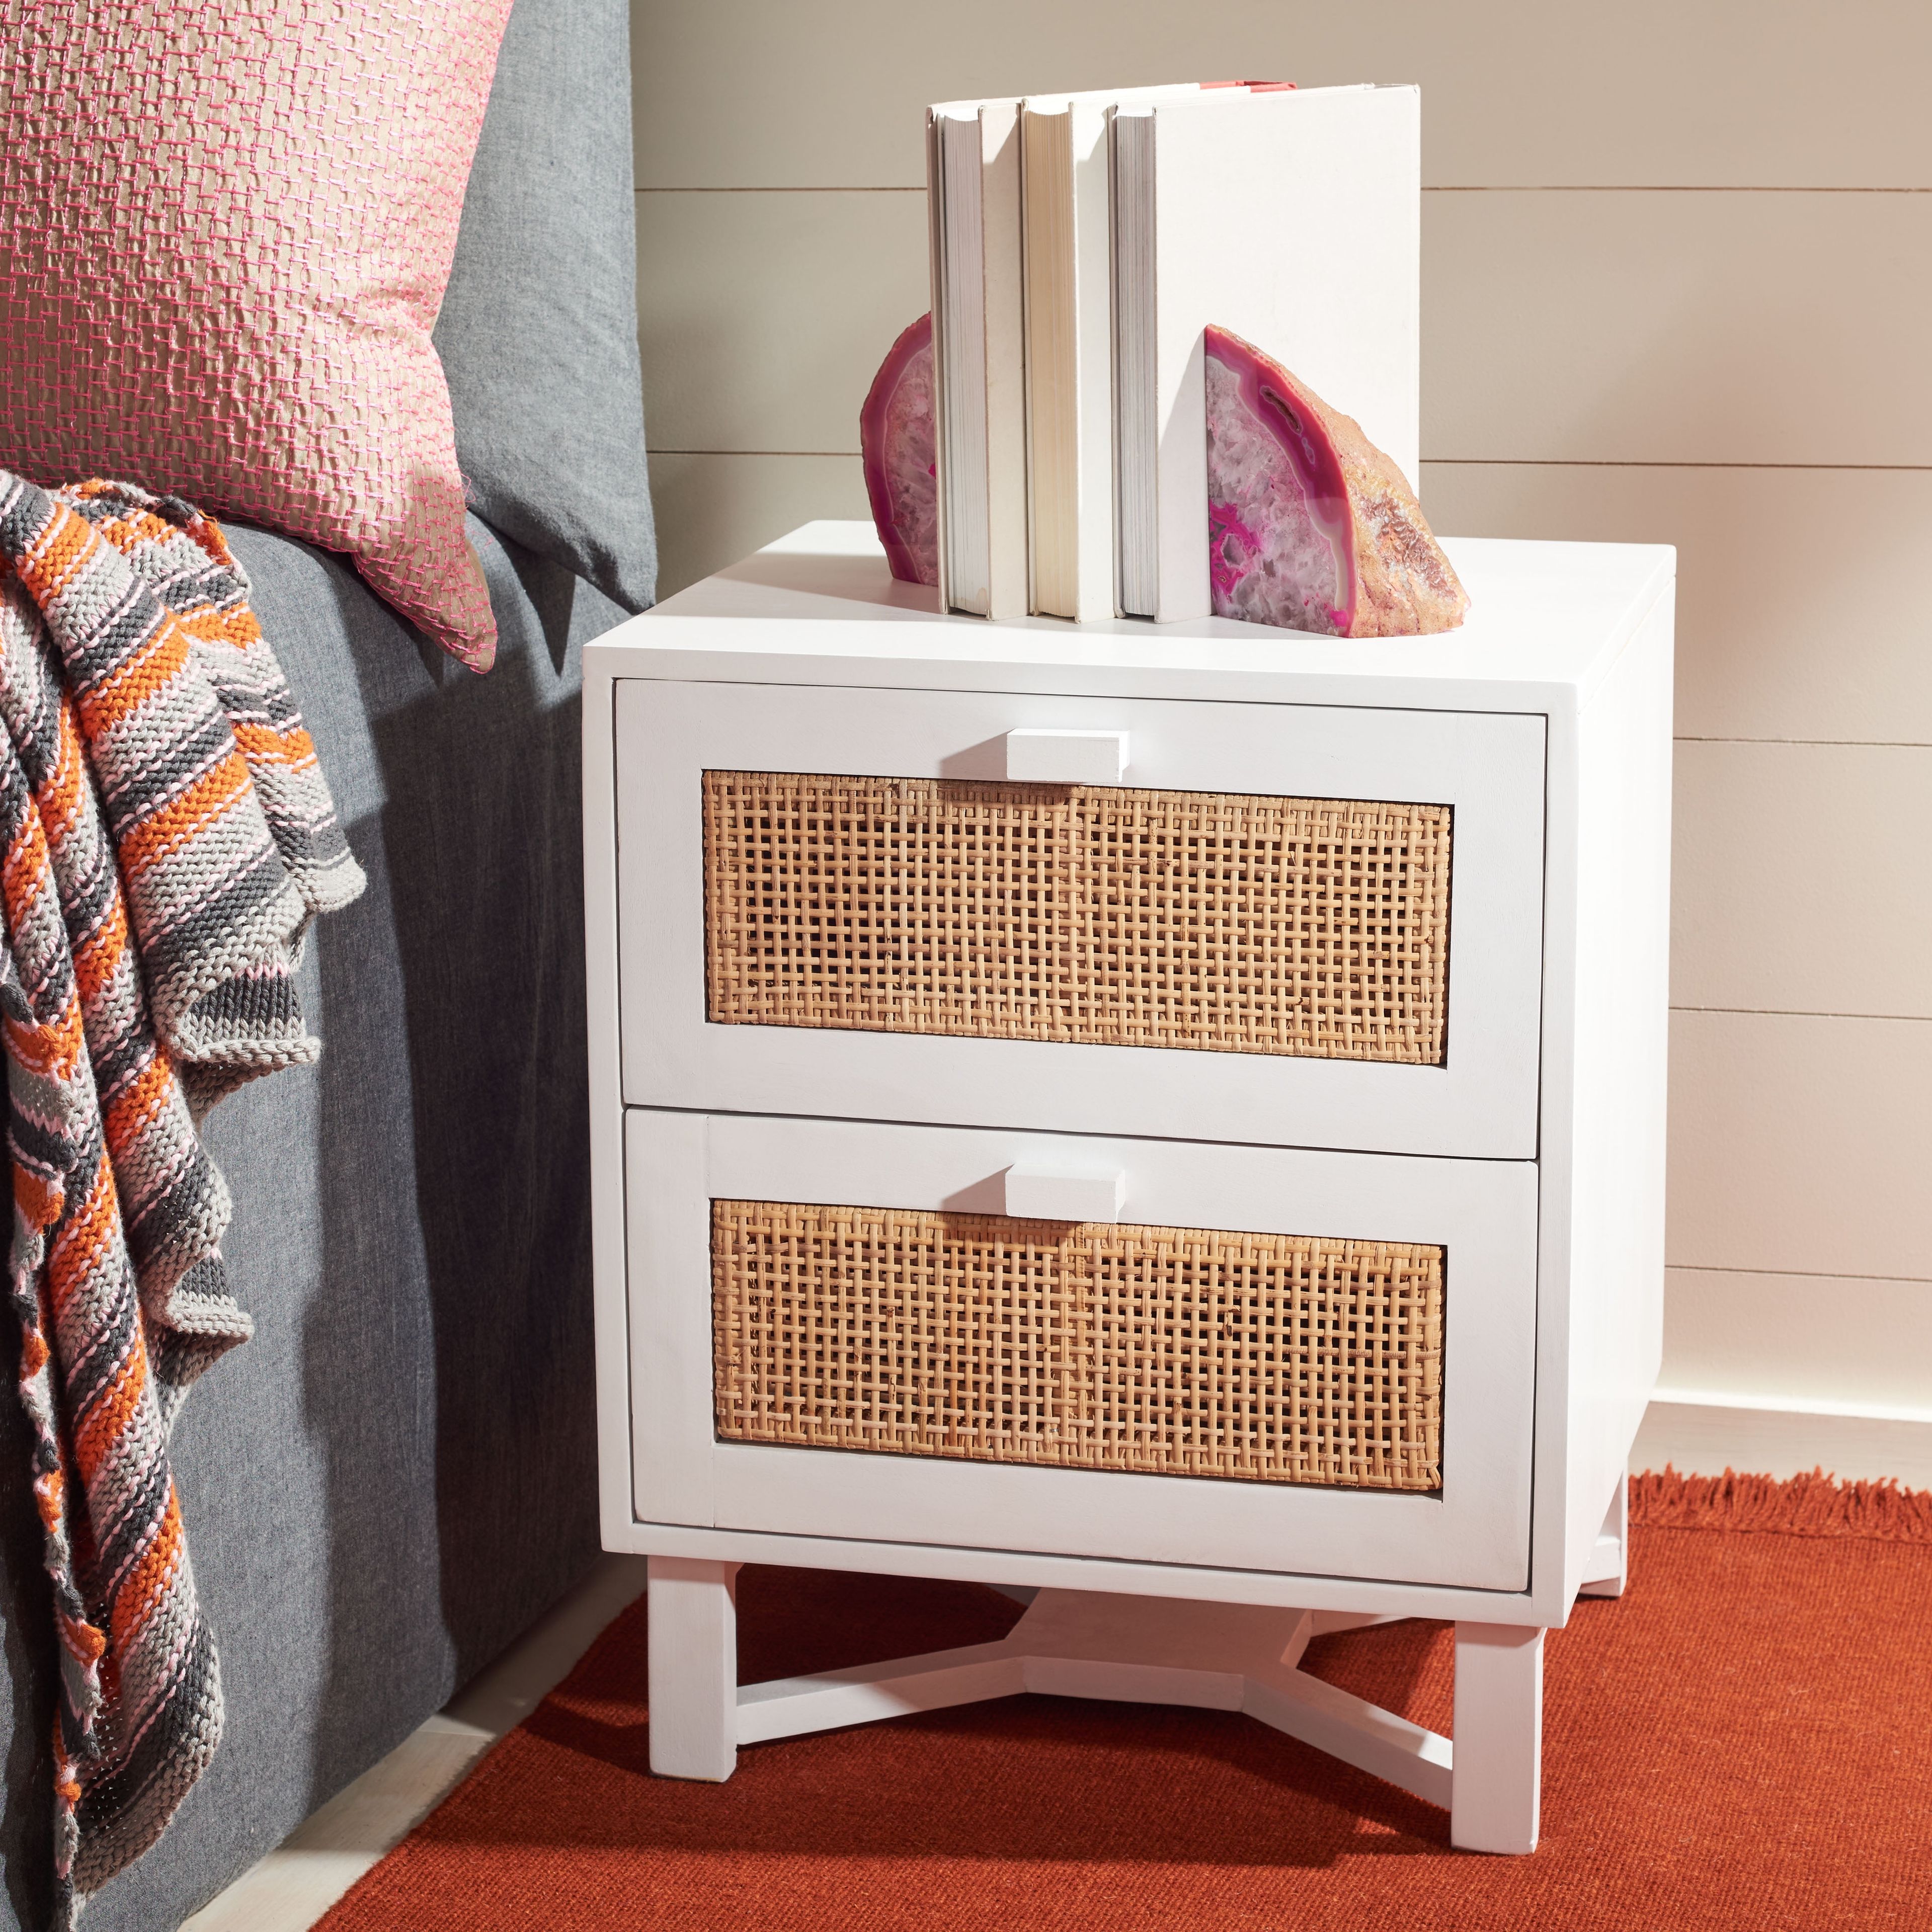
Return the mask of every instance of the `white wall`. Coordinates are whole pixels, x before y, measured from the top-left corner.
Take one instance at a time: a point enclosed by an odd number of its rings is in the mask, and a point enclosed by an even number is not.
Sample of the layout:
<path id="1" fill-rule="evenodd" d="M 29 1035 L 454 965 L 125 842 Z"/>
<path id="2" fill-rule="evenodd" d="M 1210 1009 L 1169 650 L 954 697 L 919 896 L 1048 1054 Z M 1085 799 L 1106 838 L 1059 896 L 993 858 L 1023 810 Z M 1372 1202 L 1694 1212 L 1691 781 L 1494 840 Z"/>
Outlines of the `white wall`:
<path id="1" fill-rule="evenodd" d="M 634 1 L 640 289 L 647 418 L 668 592 L 815 515 L 864 515 L 855 422 L 870 375 L 896 332 L 927 307 L 920 110 L 932 99 L 1202 76 L 1208 67 L 1301 81 L 1419 80 L 1425 92 L 1424 499 L 1438 528 L 1458 533 L 1671 541 L 1682 550 L 1668 1386 L 1691 1397 L 1654 1410 L 1646 1449 L 1688 1467 L 1836 1466 L 1932 1484 L 1932 8 L 1922 0 L 1482 1 L 1386 0 L 1376 8 L 1243 0 L 1210 10 L 1170 0 Z"/>

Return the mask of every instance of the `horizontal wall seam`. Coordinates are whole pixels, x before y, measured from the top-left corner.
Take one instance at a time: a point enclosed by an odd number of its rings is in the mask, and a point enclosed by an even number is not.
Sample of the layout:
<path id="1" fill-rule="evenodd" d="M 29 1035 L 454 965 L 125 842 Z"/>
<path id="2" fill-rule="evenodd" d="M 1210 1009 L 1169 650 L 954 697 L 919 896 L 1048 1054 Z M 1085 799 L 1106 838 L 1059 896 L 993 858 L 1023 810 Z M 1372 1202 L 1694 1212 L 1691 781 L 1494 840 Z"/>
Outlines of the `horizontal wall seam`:
<path id="1" fill-rule="evenodd" d="M 1849 185 L 1714 184 L 1425 184 L 1422 193 L 1460 194 L 1650 194 L 1892 195 L 1912 196 L 1932 194 L 1932 187 L 1903 185 L 1880 186 Z"/>
<path id="2" fill-rule="evenodd" d="M 1845 1021 L 1932 1024 L 1932 1015 L 1857 1012 L 1816 1010 L 1761 1009 L 1672 1004 L 1669 1009 L 1670 1012 L 1775 1017 L 1818 1018 Z"/>
<path id="3" fill-rule="evenodd" d="M 1840 1280 L 1889 1282 L 1932 1288 L 1932 1278 L 1862 1274 L 1844 1271 L 1801 1270 L 1674 1262 L 1666 1259 L 1666 1268 L 1678 1272 L 1703 1272 L 1765 1276 L 1778 1278 L 1827 1280 Z"/>
<path id="4" fill-rule="evenodd" d="M 1424 194 L 1597 194 L 1882 195 L 1921 196 L 1932 194 L 1932 187 L 1784 184 L 1438 184 L 1424 186 Z M 924 184 L 906 184 L 774 185 L 737 184 L 728 186 L 651 185 L 636 187 L 638 194 L 925 194 Z"/>
<path id="5" fill-rule="evenodd" d="M 1602 467 L 1736 471 L 1786 471 L 1856 473 L 1932 474 L 1932 464 L 1886 464 L 1763 463 L 1631 459 L 1580 459 L 1483 458 L 1424 457 L 1423 466 L 1578 468 Z M 699 448 L 652 446 L 648 452 L 653 454 L 858 457 L 857 449 L 797 450 Z"/>
<path id="6" fill-rule="evenodd" d="M 1672 1410 L 1682 1419 L 1694 1415 L 1727 1417 L 1734 1427 L 1750 1417 L 1781 1430 L 1818 1424 L 1834 1434 L 1847 1429 L 1875 1431 L 1890 1439 L 1900 1429 L 1932 1432 L 1932 1410 L 1916 1404 L 1874 1403 L 1842 1394 L 1822 1396 L 1790 1390 L 1696 1388 L 1660 1382 L 1650 1396 L 1650 1411 Z"/>
<path id="7" fill-rule="evenodd" d="M 819 186 L 638 187 L 634 191 L 640 195 L 648 194 L 926 194 L 923 184 L 908 186 Z"/>
<path id="8" fill-rule="evenodd" d="M 1932 749 L 1932 742 L 1922 740 L 1809 740 L 1788 737 L 1754 737 L 1678 734 L 1672 741 L 1678 743 L 1743 744 L 1832 748 L 1902 748 L 1920 751 Z"/>
<path id="9" fill-rule="evenodd" d="M 1582 468 L 1586 467 L 1751 471 L 1755 470 L 1899 473 L 1932 473 L 1932 464 L 1872 464 L 1728 461 L 1718 460 L 1462 458 L 1424 456 L 1422 464 L 1446 466 Z"/>

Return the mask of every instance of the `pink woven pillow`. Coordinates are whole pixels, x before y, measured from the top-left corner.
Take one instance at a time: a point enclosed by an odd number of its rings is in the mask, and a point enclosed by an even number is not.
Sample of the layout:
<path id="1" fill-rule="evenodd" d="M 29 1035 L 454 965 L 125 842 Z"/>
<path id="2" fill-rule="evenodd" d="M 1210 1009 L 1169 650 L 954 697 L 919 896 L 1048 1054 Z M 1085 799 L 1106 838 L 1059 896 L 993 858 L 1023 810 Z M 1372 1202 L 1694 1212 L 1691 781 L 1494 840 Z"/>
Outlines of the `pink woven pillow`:
<path id="1" fill-rule="evenodd" d="M 468 544 L 448 392 L 430 336 L 453 257 L 461 202 L 511 0 L 0 0 L 0 464 L 48 486 L 96 475 L 128 480 L 347 553 L 374 589 L 452 652 L 480 670 L 493 661 L 496 631 L 480 567 Z"/>

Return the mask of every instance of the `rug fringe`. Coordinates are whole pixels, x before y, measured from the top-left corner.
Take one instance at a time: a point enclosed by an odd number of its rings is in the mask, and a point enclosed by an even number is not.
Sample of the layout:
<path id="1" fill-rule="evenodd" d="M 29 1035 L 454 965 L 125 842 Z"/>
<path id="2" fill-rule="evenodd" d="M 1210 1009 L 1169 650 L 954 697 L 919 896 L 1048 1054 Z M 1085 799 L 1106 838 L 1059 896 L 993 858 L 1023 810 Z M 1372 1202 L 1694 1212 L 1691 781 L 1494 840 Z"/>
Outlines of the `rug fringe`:
<path id="1" fill-rule="evenodd" d="M 1630 1478 L 1630 1516 L 1633 1525 L 1932 1544 L 1932 1491 L 1904 1490 L 1895 1479 L 1842 1483 L 1821 1469 L 1784 1480 L 1726 1470 L 1722 1476 L 1682 1475 L 1667 1464 L 1662 1472 L 1646 1472 Z"/>

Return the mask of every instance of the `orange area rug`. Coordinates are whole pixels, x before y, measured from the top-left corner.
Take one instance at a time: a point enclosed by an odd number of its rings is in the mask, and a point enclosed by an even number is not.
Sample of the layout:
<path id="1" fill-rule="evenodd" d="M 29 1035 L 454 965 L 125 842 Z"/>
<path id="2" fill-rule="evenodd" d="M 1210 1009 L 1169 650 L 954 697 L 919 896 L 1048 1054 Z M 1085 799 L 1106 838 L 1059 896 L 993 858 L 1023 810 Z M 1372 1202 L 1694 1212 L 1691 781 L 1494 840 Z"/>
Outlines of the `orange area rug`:
<path id="1" fill-rule="evenodd" d="M 1507 1859 L 1451 1851 L 1446 1814 L 1238 1715 L 1027 1696 L 746 1748 L 724 1786 L 656 1780 L 647 1771 L 644 1605 L 614 1624 L 564 1684 L 321 1922 L 328 1932 L 669 1932 L 742 1928 L 766 1932 L 1850 1932 L 1932 1922 L 1932 1496 L 1828 1481 L 1665 1477 L 1637 1479 L 1630 1591 L 1620 1600 L 1585 1600 L 1547 1644 L 1543 1845 L 1532 1857 Z M 976 1586 L 754 1568 L 740 1576 L 741 1678 L 746 1682 L 995 1639 L 1018 1617 L 1016 1605 Z M 1318 1640 L 1305 1667 L 1436 1730 L 1450 1730 L 1451 1647 L 1448 1626 L 1415 1622 Z"/>

